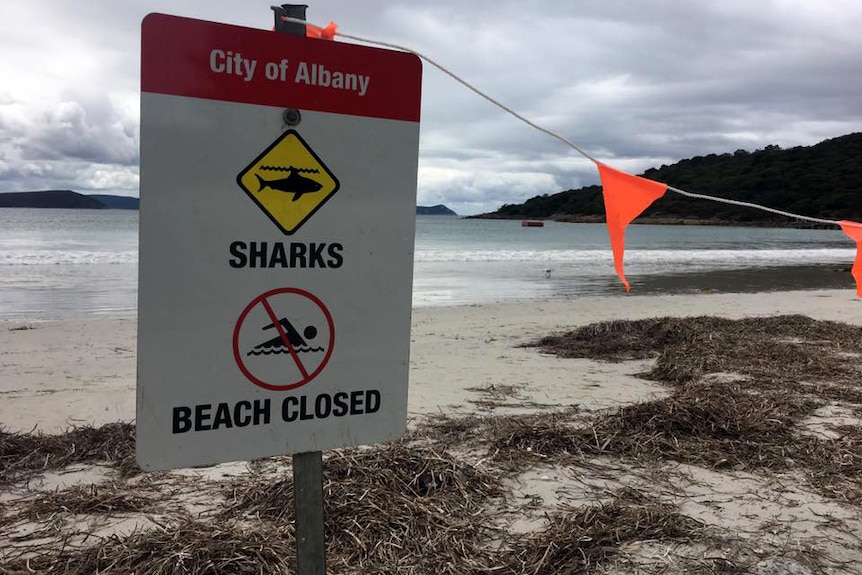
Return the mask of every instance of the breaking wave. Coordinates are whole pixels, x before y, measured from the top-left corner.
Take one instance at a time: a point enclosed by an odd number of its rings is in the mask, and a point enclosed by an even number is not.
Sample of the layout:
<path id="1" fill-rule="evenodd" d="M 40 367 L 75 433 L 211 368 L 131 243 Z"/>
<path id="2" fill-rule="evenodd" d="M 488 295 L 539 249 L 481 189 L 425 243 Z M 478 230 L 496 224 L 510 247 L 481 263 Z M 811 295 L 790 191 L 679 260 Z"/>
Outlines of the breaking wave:
<path id="1" fill-rule="evenodd" d="M 696 249 L 668 250 L 630 249 L 626 251 L 626 263 L 640 262 L 658 264 L 672 264 L 678 262 L 732 262 L 737 263 L 748 262 L 753 264 L 774 263 L 780 264 L 799 263 L 816 263 L 847 260 L 851 262 L 855 254 L 853 249 L 817 248 L 811 249 Z M 479 250 L 416 251 L 415 258 L 416 263 L 473 262 L 515 262 L 604 263 L 611 260 L 610 250 Z"/>
<path id="2" fill-rule="evenodd" d="M 41 250 L 17 250 L 11 251 L 0 250 L 0 265 L 7 266 L 52 265 L 88 265 L 121 264 L 134 264 L 138 262 L 138 252 L 129 250 L 116 252 L 106 251 Z"/>

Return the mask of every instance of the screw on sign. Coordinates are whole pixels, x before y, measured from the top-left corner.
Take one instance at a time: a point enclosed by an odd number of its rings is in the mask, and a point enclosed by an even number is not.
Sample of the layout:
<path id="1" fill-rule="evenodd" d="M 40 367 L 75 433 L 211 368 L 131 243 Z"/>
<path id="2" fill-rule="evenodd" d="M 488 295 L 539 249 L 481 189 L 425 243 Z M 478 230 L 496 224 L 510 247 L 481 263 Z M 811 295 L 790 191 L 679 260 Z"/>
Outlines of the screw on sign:
<path id="1" fill-rule="evenodd" d="M 277 288 L 269 291 L 253 299 L 240 314 L 235 325 L 233 337 L 233 350 L 236 364 L 248 380 L 260 387 L 270 390 L 289 390 L 298 388 L 310 382 L 322 372 L 329 360 L 333 351 L 335 330 L 332 316 L 322 301 L 310 292 L 297 288 Z"/>

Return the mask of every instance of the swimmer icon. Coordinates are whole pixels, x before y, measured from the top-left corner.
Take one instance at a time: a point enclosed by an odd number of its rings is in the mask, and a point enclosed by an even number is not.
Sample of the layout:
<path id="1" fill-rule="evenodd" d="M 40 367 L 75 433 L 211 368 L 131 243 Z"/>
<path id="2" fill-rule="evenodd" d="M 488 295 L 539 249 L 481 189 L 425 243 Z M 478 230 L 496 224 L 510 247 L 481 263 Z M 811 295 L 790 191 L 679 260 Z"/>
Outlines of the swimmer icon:
<path id="1" fill-rule="evenodd" d="M 265 389 L 283 391 L 299 388 L 319 376 L 330 359 L 334 348 L 335 326 L 330 312 L 318 297 L 302 289 L 287 287 L 271 290 L 253 299 L 240 314 L 235 325 L 233 337 L 233 352 L 236 363 L 241 373 L 254 384 Z M 273 329 L 277 333 L 261 342 L 261 336 L 271 334 Z"/>

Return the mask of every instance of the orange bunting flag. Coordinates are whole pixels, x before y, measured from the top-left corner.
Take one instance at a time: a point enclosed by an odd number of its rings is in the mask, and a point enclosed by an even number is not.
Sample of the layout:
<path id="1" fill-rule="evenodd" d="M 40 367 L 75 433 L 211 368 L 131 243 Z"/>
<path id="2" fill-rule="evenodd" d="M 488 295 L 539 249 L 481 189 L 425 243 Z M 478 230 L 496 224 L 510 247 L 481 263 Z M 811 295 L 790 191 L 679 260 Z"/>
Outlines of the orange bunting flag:
<path id="1" fill-rule="evenodd" d="M 667 189 L 667 185 L 662 183 L 631 175 L 617 170 L 601 163 L 597 163 L 603 190 L 603 195 L 606 213 L 606 218 L 613 254 L 615 270 L 625 286 L 626 291 L 630 291 L 630 286 L 624 275 L 623 266 L 625 239 L 625 228 L 631 222 L 656 200 L 663 196 Z"/>
<path id="2" fill-rule="evenodd" d="M 327 26 L 323 28 L 310 24 L 306 24 L 306 36 L 310 38 L 333 40 L 335 35 L 337 34 L 337 24 L 331 21 Z"/>
<path id="3" fill-rule="evenodd" d="M 851 269 L 851 273 L 856 282 L 857 290 L 857 296 L 862 298 L 862 223 L 844 220 L 839 222 L 840 227 L 845 234 L 856 242 L 857 249 L 854 263 Z"/>

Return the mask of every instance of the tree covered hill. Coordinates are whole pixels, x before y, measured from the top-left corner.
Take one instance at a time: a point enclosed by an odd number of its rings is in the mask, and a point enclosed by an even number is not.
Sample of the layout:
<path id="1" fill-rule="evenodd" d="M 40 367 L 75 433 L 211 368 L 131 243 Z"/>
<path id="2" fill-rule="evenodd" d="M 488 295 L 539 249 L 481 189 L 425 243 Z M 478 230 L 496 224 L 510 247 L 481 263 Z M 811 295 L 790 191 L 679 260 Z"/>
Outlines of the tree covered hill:
<path id="1" fill-rule="evenodd" d="M 649 169 L 641 175 L 646 178 L 662 182 L 686 191 L 755 203 L 807 216 L 862 221 L 862 133 L 855 133 L 823 141 L 813 146 L 784 149 L 774 145 L 752 152 L 741 150 L 731 153 L 706 155 L 683 160 L 674 164 Z M 668 191 L 665 196 L 655 202 L 637 221 L 663 223 L 730 223 L 764 225 L 791 225 L 794 220 L 760 210 L 689 198 Z M 498 211 L 478 217 L 497 218 L 542 218 L 563 221 L 604 221 L 604 207 L 600 186 L 589 186 L 583 188 L 534 197 L 521 204 L 505 204 Z"/>
<path id="2" fill-rule="evenodd" d="M 16 192 L 0 193 L 0 208 L 14 207 L 25 208 L 48 208 L 71 209 L 106 209 L 106 205 L 97 199 L 69 190 L 48 190 L 33 192 Z"/>
<path id="3" fill-rule="evenodd" d="M 42 208 L 65 209 L 120 209 L 137 210 L 139 206 L 139 198 L 100 194 L 85 195 L 71 190 L 46 190 L 44 191 L 20 192 L 6 192 L 0 193 L 0 208 Z"/>
<path id="4" fill-rule="evenodd" d="M 455 212 L 446 206 L 441 204 L 433 206 L 417 206 L 416 211 L 417 215 L 457 215 Z"/>

